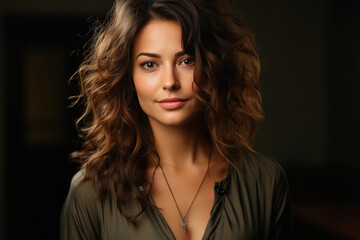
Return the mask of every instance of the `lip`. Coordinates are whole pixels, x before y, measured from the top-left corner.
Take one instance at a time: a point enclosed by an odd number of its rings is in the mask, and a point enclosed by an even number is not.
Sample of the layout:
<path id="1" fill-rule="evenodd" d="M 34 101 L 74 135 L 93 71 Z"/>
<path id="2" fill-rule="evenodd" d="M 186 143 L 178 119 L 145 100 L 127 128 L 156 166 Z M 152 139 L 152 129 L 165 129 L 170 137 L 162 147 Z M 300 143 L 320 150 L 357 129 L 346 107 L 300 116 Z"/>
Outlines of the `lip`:
<path id="1" fill-rule="evenodd" d="M 181 107 L 186 103 L 187 99 L 175 98 L 166 98 L 156 102 L 161 106 L 161 107 L 167 110 L 172 110 L 177 109 Z"/>

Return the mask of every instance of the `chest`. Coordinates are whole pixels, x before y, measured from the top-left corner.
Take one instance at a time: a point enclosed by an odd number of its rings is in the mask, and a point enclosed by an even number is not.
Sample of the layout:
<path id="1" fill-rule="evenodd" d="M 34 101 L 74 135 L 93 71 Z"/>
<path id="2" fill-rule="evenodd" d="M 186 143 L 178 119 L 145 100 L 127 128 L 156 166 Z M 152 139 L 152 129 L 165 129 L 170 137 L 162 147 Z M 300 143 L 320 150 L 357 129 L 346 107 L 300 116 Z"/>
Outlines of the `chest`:
<path id="1" fill-rule="evenodd" d="M 204 234 L 206 227 L 210 217 L 210 213 L 214 202 L 214 181 L 211 177 L 207 176 L 203 179 L 201 175 L 193 177 L 169 178 L 173 181 L 155 181 L 155 183 L 151 189 L 151 195 L 154 202 L 162 216 L 171 230 L 176 239 L 201 239 Z"/>
<path id="2" fill-rule="evenodd" d="M 271 201 L 266 205 L 264 201 L 266 195 L 260 193 L 254 185 L 240 184 L 233 179 L 224 181 L 220 183 L 211 181 L 205 181 L 187 216 L 188 224 L 186 227 L 186 234 L 180 224 L 181 218 L 167 186 L 159 184 L 151 186 L 150 197 L 154 204 L 159 208 L 148 208 L 137 220 L 135 225 L 129 224 L 119 212 L 116 208 L 115 199 L 111 202 L 104 202 L 102 211 L 104 215 L 101 219 L 106 220 L 102 223 L 101 232 L 101 239 L 162 239 L 166 240 L 171 239 L 194 239 L 198 240 L 202 239 L 217 240 L 228 239 L 226 240 L 239 239 L 247 240 L 250 239 L 268 239 L 271 223 L 271 214 L 270 210 L 273 205 Z M 179 208 L 182 212 L 186 211 L 195 191 L 198 187 L 194 180 L 186 179 L 182 183 L 182 188 L 175 184 L 173 193 L 178 201 Z M 185 197 L 185 191 L 193 192 L 190 197 Z M 131 209 L 137 210 L 137 205 L 134 203 Z M 270 195 L 269 199 L 274 199 Z"/>

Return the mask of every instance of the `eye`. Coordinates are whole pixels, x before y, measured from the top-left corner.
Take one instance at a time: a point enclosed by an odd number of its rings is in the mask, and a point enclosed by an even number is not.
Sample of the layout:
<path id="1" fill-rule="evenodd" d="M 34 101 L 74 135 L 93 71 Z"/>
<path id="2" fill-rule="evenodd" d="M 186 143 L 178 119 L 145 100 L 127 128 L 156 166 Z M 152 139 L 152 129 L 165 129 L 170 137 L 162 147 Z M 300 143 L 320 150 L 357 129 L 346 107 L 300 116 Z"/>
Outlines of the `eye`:
<path id="1" fill-rule="evenodd" d="M 145 69 L 148 70 L 150 70 L 156 67 L 158 65 L 153 62 L 145 62 L 140 65 L 140 66 Z"/>
<path id="2" fill-rule="evenodd" d="M 190 58 L 187 58 L 183 59 L 180 63 L 180 64 L 187 65 L 193 65 L 194 63 L 194 59 Z"/>

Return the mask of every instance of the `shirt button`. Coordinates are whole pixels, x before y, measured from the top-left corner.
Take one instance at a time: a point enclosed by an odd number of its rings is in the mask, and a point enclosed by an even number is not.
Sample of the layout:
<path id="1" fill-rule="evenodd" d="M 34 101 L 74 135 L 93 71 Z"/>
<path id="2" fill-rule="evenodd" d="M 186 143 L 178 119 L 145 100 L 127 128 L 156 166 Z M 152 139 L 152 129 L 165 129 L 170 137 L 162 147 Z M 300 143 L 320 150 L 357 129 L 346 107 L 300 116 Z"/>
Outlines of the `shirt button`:
<path id="1" fill-rule="evenodd" d="M 225 192 L 224 188 L 220 187 L 217 189 L 218 194 L 220 195 L 224 195 L 225 193 Z"/>
<path id="2" fill-rule="evenodd" d="M 139 186 L 139 189 L 142 193 L 144 191 L 144 187 L 143 186 Z"/>

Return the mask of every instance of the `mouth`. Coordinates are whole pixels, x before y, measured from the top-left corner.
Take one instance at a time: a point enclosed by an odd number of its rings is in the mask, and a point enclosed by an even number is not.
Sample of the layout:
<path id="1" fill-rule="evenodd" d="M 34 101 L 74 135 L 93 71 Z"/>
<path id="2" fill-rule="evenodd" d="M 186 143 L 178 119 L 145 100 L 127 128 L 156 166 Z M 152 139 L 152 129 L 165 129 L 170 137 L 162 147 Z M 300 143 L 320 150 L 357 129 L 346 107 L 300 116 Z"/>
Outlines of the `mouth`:
<path id="1" fill-rule="evenodd" d="M 156 102 L 161 106 L 161 107 L 167 110 L 172 110 L 177 109 L 183 106 L 188 100 L 189 99 L 173 98 L 166 98 Z"/>

